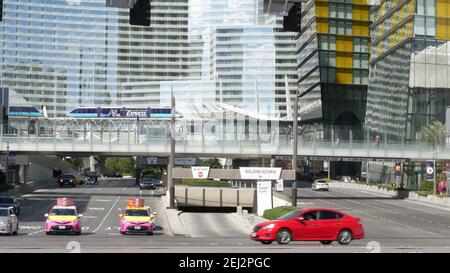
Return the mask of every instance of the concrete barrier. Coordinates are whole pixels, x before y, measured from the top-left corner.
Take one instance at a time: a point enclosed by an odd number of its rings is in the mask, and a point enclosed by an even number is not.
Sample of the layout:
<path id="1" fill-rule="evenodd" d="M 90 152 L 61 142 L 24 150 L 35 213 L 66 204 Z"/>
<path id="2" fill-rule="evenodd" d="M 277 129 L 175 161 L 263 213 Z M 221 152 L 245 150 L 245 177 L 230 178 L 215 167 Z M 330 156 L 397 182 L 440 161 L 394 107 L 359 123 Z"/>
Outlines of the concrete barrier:
<path id="1" fill-rule="evenodd" d="M 179 185 L 175 185 L 175 197 L 179 206 L 195 206 L 218 207 L 245 207 L 250 208 L 254 207 L 255 193 L 255 189 L 244 188 L 226 188 L 204 187 L 198 187 Z"/>

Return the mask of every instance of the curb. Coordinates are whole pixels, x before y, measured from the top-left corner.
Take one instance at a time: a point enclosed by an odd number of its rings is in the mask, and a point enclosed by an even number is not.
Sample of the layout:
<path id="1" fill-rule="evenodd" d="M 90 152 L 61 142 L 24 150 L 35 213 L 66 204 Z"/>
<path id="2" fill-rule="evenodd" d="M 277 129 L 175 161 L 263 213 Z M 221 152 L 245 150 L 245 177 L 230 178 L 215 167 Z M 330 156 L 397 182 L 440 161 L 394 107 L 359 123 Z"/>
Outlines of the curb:
<path id="1" fill-rule="evenodd" d="M 185 230 L 180 219 L 179 220 L 179 216 L 182 212 L 175 209 L 168 209 L 169 205 L 170 204 L 166 201 L 169 195 L 165 194 L 167 195 L 161 196 L 161 201 L 163 205 L 163 209 L 167 219 L 168 225 L 172 234 L 175 236 L 188 237 L 191 235 L 187 232 Z M 180 223 L 176 224 L 174 223 L 173 216 L 169 216 L 169 210 L 173 210 L 174 213 L 176 213 L 176 217 Z M 176 231 L 174 231 L 174 227 L 175 225 L 179 225 L 181 226 L 180 230 Z"/>

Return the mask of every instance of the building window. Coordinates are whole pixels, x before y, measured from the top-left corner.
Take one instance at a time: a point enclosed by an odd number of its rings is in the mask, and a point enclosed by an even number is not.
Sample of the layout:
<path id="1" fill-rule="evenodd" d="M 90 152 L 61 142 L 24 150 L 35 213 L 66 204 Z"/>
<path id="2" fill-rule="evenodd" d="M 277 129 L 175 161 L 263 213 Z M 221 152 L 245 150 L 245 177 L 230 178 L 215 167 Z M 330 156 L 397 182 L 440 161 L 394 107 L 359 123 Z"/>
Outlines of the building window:
<path id="1" fill-rule="evenodd" d="M 353 38 L 353 50 L 354 52 L 367 53 L 368 51 L 368 39 L 366 38 Z"/>
<path id="2" fill-rule="evenodd" d="M 322 50 L 330 50 L 335 51 L 336 49 L 336 37 L 332 36 L 320 36 L 319 41 L 321 51 Z"/>

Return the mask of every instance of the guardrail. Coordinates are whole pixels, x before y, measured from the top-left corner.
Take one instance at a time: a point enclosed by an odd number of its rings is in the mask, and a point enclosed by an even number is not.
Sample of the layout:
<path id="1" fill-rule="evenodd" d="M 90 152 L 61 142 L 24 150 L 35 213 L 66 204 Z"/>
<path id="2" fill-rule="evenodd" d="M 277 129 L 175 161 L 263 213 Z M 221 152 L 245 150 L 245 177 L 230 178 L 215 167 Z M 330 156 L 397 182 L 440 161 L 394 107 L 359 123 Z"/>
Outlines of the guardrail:
<path id="1" fill-rule="evenodd" d="M 0 149 L 6 151 L 8 145 L 10 151 L 21 153 L 38 152 L 48 154 L 71 153 L 102 154 L 127 155 L 147 155 L 168 156 L 170 152 L 170 138 L 152 137 L 129 138 L 125 140 L 107 138 L 107 140 L 90 138 L 89 139 L 70 137 L 22 137 L 2 136 L 0 140 Z M 345 142 L 337 143 L 323 140 L 321 141 L 299 141 L 298 148 L 298 156 L 309 157 L 331 157 L 344 160 L 351 158 L 386 159 L 409 159 L 426 160 L 430 159 L 443 160 L 450 160 L 450 150 L 447 146 L 436 153 L 430 145 L 419 144 L 392 143 L 381 145 L 376 145 L 372 143 L 360 142 Z M 237 156 L 242 157 L 275 156 L 292 155 L 293 147 L 291 142 L 286 140 L 280 140 L 276 142 L 268 142 L 253 140 L 232 141 L 205 139 L 201 140 L 176 140 L 176 154 L 184 155 L 215 156 L 219 155 L 232 157 Z"/>

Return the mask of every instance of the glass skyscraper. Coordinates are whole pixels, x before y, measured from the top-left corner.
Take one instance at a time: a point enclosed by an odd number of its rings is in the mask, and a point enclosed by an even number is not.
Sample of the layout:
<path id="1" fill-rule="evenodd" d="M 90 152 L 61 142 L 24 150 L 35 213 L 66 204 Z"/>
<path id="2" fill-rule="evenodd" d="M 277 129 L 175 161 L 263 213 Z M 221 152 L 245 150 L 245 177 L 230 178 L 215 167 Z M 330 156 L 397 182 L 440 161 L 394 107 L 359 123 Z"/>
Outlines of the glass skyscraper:
<path id="1" fill-rule="evenodd" d="M 212 86 L 212 90 L 204 90 L 206 95 L 218 102 L 221 93 L 223 102 L 250 109 L 255 107 L 254 101 L 256 81 L 260 87 L 260 111 L 270 111 L 286 113 L 286 107 L 284 78 L 287 74 L 291 90 L 296 88 L 295 57 L 295 33 L 280 33 L 282 18 L 257 15 L 262 5 L 262 0 L 235 1 L 185 0 L 151 0 L 151 26 L 130 26 L 128 8 L 107 7 L 105 0 L 5 0 L 3 5 L 3 20 L 0 25 L 0 46 L 1 72 L 0 85 L 9 89 L 14 102 L 21 103 L 25 101 L 41 110 L 44 105 L 51 117 L 65 116 L 68 111 L 79 106 L 133 105 L 148 106 L 160 106 L 171 82 L 179 88 L 182 82 L 193 81 L 187 87 L 197 88 L 196 81 L 210 81 L 200 86 Z M 189 88 L 180 91 L 189 92 Z"/>
<path id="2" fill-rule="evenodd" d="M 380 6 L 373 11 L 374 23 L 372 29 L 373 40 L 371 60 L 370 64 L 371 68 L 367 101 L 367 112 L 365 127 L 370 134 L 386 134 L 388 139 L 398 141 L 402 140 L 415 141 L 420 139 L 420 130 L 429 123 L 436 120 L 444 122 L 446 110 L 450 105 L 450 0 L 410 0 L 408 1 L 383 1 Z"/>
<path id="3" fill-rule="evenodd" d="M 297 57 L 300 93 L 305 94 L 300 101 L 300 114 L 305 129 L 302 137 L 309 139 L 357 139 L 362 138 L 365 114 L 369 67 L 369 48 L 370 44 L 369 29 L 370 22 L 369 11 L 370 4 L 367 0 L 324 1 L 316 0 L 311 0 L 301 4 L 302 17 L 301 22 L 302 29 L 298 36 L 297 43 Z"/>

